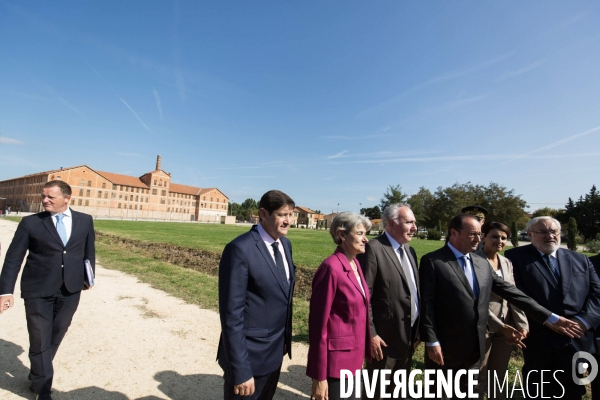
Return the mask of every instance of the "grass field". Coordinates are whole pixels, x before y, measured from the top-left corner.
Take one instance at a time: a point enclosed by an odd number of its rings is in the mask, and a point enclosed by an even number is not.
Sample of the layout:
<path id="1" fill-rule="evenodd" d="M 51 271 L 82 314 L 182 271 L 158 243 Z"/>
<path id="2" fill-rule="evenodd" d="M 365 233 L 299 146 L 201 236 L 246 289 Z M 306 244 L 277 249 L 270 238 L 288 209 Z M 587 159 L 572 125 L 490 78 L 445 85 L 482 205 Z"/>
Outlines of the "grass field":
<path id="1" fill-rule="evenodd" d="M 237 236 L 248 231 L 251 226 L 235 226 L 211 224 L 193 224 L 129 221 L 95 220 L 95 226 L 96 230 L 118 236 L 146 242 L 159 243 L 167 243 L 183 247 L 221 253 L 227 243 Z M 301 266 L 317 268 L 324 259 L 333 253 L 335 245 L 328 232 L 294 228 L 289 230 L 287 237 L 292 241 L 294 263 Z M 419 258 L 423 255 L 439 248 L 444 244 L 440 241 L 431 241 L 414 239 L 411 244 L 415 249 Z"/>

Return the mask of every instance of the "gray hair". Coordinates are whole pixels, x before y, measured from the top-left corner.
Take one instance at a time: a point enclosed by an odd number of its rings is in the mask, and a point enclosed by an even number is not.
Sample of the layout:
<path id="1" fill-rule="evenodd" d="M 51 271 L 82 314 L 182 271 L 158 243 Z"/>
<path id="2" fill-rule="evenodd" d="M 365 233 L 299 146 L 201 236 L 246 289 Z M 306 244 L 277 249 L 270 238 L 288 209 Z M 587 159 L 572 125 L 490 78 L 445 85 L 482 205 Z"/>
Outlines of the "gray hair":
<path id="1" fill-rule="evenodd" d="M 394 203 L 390 204 L 384 209 L 382 217 L 382 226 L 384 230 L 386 229 L 388 224 L 389 220 L 397 221 L 399 214 L 399 209 L 403 207 L 408 207 L 410 210 L 410 205 L 406 203 Z"/>
<path id="2" fill-rule="evenodd" d="M 552 221 L 561 229 L 561 225 L 559 221 L 549 216 L 537 216 L 539 217 L 532 218 L 526 225 L 526 231 L 530 231 L 533 226 L 539 222 L 544 221 Z"/>
<path id="3" fill-rule="evenodd" d="M 341 239 L 337 235 L 338 231 L 350 232 L 354 229 L 359 225 L 362 224 L 367 232 L 370 230 L 372 225 L 369 219 L 364 216 L 355 213 L 347 212 L 341 212 L 334 218 L 331 224 L 330 229 L 330 233 L 334 241 L 337 245 L 341 244 Z"/>

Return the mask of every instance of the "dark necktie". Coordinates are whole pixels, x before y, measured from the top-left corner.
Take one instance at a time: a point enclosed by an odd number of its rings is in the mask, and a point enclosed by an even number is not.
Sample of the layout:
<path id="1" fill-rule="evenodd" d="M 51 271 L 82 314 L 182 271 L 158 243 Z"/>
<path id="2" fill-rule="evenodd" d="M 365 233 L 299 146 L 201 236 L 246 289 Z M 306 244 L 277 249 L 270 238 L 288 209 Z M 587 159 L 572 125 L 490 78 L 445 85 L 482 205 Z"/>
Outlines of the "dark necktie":
<path id="1" fill-rule="evenodd" d="M 282 255 L 278 247 L 278 242 L 273 242 L 272 246 L 274 253 L 276 267 L 281 277 L 287 288 L 289 285 Z"/>
<path id="2" fill-rule="evenodd" d="M 546 253 L 543 257 L 550 270 L 558 282 L 560 282 L 560 275 L 558 269 L 551 256 L 547 254 Z"/>

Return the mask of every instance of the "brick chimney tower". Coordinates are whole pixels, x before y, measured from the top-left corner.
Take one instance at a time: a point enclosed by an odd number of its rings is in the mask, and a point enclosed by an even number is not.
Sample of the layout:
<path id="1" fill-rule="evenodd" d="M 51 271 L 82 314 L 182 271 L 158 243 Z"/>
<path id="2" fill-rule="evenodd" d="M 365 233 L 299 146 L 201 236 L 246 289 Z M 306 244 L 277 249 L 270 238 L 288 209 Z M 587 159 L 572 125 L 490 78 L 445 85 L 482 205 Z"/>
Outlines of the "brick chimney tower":
<path id="1" fill-rule="evenodd" d="M 161 170 L 161 157 L 159 154 L 157 157 L 156 168 L 156 170 Z"/>

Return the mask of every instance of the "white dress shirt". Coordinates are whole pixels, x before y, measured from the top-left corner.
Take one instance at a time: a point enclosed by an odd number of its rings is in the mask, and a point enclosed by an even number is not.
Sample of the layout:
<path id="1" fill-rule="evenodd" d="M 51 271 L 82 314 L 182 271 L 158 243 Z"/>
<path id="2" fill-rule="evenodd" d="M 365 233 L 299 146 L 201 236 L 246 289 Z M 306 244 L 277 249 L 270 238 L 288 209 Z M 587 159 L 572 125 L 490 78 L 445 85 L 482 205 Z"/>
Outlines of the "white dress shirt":
<path id="1" fill-rule="evenodd" d="M 290 282 L 290 277 L 289 266 L 286 257 L 284 248 L 280 240 L 274 240 L 264 229 L 261 224 L 257 224 L 257 229 L 269 252 L 275 263 L 276 263 L 275 258 L 274 251 L 272 245 L 275 242 L 277 242 L 283 261 L 288 283 Z"/>

